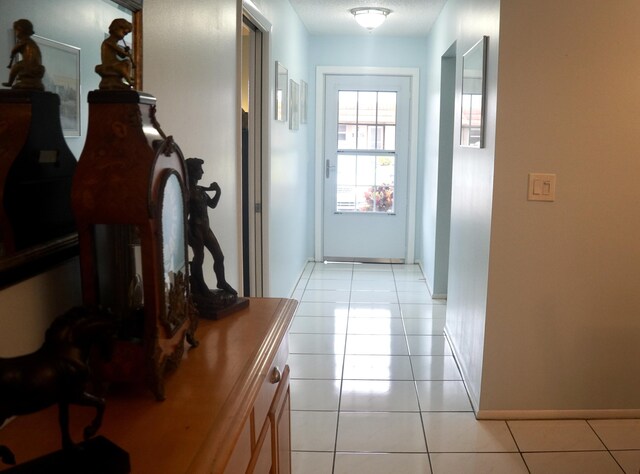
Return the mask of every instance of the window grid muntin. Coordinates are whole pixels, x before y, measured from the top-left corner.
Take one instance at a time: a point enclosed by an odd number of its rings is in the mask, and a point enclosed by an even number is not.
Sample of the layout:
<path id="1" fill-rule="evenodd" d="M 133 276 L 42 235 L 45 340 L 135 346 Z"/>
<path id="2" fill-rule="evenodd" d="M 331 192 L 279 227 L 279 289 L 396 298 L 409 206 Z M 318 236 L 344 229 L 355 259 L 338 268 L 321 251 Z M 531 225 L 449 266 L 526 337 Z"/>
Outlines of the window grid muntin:
<path id="1" fill-rule="evenodd" d="M 394 214 L 395 158 L 397 103 L 397 92 L 373 91 L 360 91 L 340 90 L 338 94 L 338 123 L 337 146 L 338 151 L 337 164 L 336 212 L 369 213 Z M 358 169 L 363 166 L 365 161 L 373 161 L 373 167 L 369 166 L 369 181 L 363 184 Z M 345 179 L 344 170 L 347 165 L 347 160 L 354 161 L 350 166 L 354 169 L 349 174 L 353 178 Z M 381 102 L 386 103 L 386 107 L 380 108 Z M 381 182 L 380 175 L 384 176 Z"/>

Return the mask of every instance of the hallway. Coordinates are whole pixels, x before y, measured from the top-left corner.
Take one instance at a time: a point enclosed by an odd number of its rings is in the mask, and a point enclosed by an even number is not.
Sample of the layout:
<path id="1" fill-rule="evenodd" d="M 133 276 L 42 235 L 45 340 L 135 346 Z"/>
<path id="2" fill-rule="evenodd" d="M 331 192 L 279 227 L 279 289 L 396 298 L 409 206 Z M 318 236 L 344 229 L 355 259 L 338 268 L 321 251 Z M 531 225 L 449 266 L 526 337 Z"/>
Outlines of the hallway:
<path id="1" fill-rule="evenodd" d="M 638 473 L 640 469 L 640 420 L 476 421 L 461 376 L 443 332 L 446 310 L 445 302 L 431 299 L 420 268 L 415 265 L 309 263 L 293 295 L 300 303 L 290 331 L 293 474 L 486 473 L 578 473 L 583 474 Z"/>

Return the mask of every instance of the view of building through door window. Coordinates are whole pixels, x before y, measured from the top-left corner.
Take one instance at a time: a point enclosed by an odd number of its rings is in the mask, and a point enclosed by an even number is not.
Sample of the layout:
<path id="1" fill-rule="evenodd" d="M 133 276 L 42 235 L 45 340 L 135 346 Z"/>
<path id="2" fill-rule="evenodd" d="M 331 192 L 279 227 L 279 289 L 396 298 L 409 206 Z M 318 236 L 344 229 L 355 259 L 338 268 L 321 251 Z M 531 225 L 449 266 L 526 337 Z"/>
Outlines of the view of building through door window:
<path id="1" fill-rule="evenodd" d="M 394 213 L 394 202 L 396 131 L 396 113 L 397 93 L 380 91 L 355 91 L 341 90 L 338 94 L 338 124 L 337 189 L 336 212 Z"/>

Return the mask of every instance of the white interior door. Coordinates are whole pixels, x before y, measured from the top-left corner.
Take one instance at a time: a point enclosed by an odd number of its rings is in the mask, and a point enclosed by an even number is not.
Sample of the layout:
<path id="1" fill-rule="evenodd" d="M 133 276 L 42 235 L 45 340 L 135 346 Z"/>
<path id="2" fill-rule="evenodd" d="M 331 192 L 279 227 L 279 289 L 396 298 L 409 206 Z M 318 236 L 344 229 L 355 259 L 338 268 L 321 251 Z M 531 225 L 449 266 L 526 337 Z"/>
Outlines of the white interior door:
<path id="1" fill-rule="evenodd" d="M 327 75 L 325 83 L 325 119 L 324 152 L 325 156 L 323 210 L 323 255 L 325 260 L 404 261 L 407 250 L 408 178 L 411 78 L 406 76 L 344 75 Z"/>

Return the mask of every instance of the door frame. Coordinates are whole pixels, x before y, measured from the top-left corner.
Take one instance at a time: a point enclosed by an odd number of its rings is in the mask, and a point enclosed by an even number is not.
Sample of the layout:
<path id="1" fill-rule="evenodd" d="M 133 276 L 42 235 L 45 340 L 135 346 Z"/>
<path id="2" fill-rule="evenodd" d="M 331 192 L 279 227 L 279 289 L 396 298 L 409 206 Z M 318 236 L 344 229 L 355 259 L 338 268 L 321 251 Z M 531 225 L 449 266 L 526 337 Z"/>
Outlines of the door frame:
<path id="1" fill-rule="evenodd" d="M 343 66 L 318 66 L 316 70 L 316 129 L 315 152 L 315 231 L 314 254 L 316 261 L 323 261 L 323 230 L 324 177 L 325 155 L 324 145 L 325 121 L 325 83 L 327 75 L 367 75 L 390 76 L 406 76 L 410 78 L 410 115 L 407 193 L 407 237 L 405 263 L 410 264 L 415 262 L 415 246 L 417 186 L 418 127 L 419 109 L 419 68 L 354 67 Z"/>
<path id="2" fill-rule="evenodd" d="M 252 2 L 243 0 L 239 13 L 239 24 L 238 33 L 241 37 L 242 23 L 245 17 L 260 33 L 261 45 L 255 56 L 255 68 L 258 69 L 254 91 L 255 95 L 251 100 L 255 112 L 250 115 L 250 129 L 249 146 L 253 151 L 249 156 L 248 170 L 249 178 L 249 251 L 250 255 L 249 274 L 250 294 L 245 296 L 260 297 L 269 294 L 268 278 L 264 277 L 269 273 L 268 247 L 269 243 L 268 227 L 269 211 L 268 207 L 269 197 L 268 177 L 270 170 L 270 111 L 269 92 L 271 72 L 270 47 L 272 24 Z M 243 245 L 240 249 L 241 274 L 244 272 L 244 264 Z M 238 160 L 239 169 L 238 174 L 242 180 L 242 160 Z M 242 37 L 238 42 L 238 55 L 242 54 Z M 242 209 L 242 189 L 239 190 L 240 209 Z M 242 68 L 239 60 L 237 67 Z M 244 282 L 244 273 L 240 280 Z M 241 98 L 237 100 L 240 107 Z M 237 76 L 241 77 L 240 69 Z M 240 88 L 237 93 L 240 97 Z M 240 142 L 239 149 L 243 147 Z M 240 235 L 244 235 L 242 229 Z M 237 128 L 241 131 L 241 126 Z"/>

